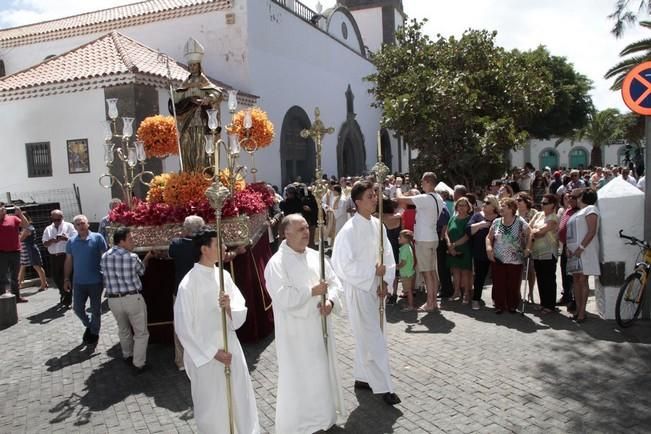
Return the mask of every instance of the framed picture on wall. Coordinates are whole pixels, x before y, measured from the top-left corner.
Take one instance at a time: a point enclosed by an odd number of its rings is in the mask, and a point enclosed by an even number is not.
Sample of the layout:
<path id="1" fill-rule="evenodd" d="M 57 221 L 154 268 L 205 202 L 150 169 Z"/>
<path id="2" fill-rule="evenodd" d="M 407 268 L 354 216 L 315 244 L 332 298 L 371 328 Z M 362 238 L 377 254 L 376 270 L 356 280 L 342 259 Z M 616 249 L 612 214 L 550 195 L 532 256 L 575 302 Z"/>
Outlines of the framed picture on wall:
<path id="1" fill-rule="evenodd" d="M 67 141 L 67 151 L 69 172 L 70 174 L 83 173 L 90 173 L 90 167 L 88 143 L 88 139 L 75 139 Z"/>

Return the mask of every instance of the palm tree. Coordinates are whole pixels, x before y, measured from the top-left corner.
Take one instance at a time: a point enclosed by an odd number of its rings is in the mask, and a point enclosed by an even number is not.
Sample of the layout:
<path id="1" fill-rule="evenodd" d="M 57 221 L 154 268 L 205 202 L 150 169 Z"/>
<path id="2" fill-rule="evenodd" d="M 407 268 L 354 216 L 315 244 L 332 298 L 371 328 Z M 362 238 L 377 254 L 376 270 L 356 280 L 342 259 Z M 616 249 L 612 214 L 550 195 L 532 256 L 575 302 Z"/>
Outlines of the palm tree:
<path id="1" fill-rule="evenodd" d="M 651 0 L 638 0 L 637 7 L 637 12 L 634 11 L 630 4 L 632 0 L 617 0 L 615 3 L 615 11 L 607 17 L 616 21 L 611 31 L 617 38 L 621 37 L 624 32 L 625 26 L 633 24 L 637 21 L 639 15 L 651 13 Z"/>
<path id="2" fill-rule="evenodd" d="M 620 57 L 636 54 L 636 55 L 625 59 L 608 70 L 604 76 L 605 79 L 615 78 L 615 83 L 611 86 L 611 90 L 621 90 L 622 83 L 627 73 L 635 66 L 643 62 L 651 60 L 651 39 L 644 39 L 628 45 L 620 52 Z M 644 28 L 651 29 L 651 21 L 642 21 L 638 23 Z"/>
<path id="3" fill-rule="evenodd" d="M 602 147 L 610 144 L 615 141 L 623 138 L 627 129 L 628 119 L 620 114 L 618 110 L 614 108 L 610 108 L 602 111 L 594 112 L 590 115 L 588 125 L 577 133 L 575 140 L 588 139 L 592 144 L 592 149 L 590 159 L 590 165 L 594 167 L 603 165 L 602 156 Z"/>

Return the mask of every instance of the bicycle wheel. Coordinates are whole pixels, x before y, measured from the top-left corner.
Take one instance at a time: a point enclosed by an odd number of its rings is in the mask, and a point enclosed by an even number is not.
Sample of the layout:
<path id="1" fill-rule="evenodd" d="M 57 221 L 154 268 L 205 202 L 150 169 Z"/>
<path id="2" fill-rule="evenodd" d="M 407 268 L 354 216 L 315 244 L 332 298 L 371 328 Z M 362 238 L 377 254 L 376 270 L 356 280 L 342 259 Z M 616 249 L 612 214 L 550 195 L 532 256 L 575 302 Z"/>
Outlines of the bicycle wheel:
<path id="1" fill-rule="evenodd" d="M 627 277 L 624 284 L 621 288 L 618 295 L 615 308 L 616 319 L 618 324 L 622 327 L 627 327 L 631 325 L 638 316 L 640 312 L 642 304 L 644 288 L 640 271 L 633 273 Z"/>

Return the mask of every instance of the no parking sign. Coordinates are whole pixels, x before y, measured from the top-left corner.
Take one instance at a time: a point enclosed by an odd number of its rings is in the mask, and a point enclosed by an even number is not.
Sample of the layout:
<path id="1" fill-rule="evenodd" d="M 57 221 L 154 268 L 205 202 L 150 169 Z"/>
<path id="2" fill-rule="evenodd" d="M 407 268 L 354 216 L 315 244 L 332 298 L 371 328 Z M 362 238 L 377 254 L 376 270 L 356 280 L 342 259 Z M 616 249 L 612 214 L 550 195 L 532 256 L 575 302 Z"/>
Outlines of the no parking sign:
<path id="1" fill-rule="evenodd" d="M 622 96 L 625 103 L 633 112 L 643 115 L 651 115 L 651 62 L 644 62 L 631 70 L 626 76 L 622 85 Z"/>

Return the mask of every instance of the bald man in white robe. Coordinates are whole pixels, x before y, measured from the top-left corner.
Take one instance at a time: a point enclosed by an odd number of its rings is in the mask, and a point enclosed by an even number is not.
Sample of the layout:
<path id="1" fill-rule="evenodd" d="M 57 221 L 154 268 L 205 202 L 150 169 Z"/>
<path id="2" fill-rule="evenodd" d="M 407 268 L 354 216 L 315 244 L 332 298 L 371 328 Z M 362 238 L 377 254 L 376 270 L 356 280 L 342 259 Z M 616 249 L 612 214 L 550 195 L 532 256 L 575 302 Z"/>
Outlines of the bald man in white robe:
<path id="1" fill-rule="evenodd" d="M 278 251 L 269 261 L 265 270 L 265 280 L 274 305 L 275 340 L 279 372 L 276 411 L 275 432 L 289 434 L 310 434 L 321 430 L 325 431 L 337 423 L 342 423 L 345 418 L 344 402 L 337 364 L 337 354 L 331 313 L 341 314 L 343 309 L 340 297 L 341 285 L 329 263 L 325 262 L 325 282 L 320 284 L 320 263 L 319 252 L 309 248 L 309 225 L 299 213 L 285 216 L 278 231 L 286 237 Z M 327 318 L 328 341 L 326 350 L 323 337 L 322 316 Z M 321 305 L 321 294 L 326 294 L 326 305 Z"/>

